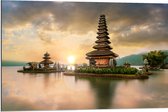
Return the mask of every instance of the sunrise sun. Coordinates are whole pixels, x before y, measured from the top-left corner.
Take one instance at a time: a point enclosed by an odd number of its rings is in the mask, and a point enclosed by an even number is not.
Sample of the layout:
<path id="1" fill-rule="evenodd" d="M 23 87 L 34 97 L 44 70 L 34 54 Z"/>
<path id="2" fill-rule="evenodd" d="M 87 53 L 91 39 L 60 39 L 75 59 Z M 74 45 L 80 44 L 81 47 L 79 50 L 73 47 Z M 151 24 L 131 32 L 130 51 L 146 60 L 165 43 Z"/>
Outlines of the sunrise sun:
<path id="1" fill-rule="evenodd" d="M 75 63 L 75 56 L 71 55 L 72 56 L 68 56 L 67 61 L 68 59 L 68 63 L 73 64 Z"/>

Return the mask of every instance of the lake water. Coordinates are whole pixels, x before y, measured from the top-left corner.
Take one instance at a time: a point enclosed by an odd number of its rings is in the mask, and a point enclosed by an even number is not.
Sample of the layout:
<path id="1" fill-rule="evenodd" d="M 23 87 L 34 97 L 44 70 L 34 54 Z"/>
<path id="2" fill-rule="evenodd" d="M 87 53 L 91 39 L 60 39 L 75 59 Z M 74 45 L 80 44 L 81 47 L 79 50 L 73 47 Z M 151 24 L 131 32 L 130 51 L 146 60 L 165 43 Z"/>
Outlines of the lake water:
<path id="1" fill-rule="evenodd" d="M 63 73 L 40 74 L 18 73 L 17 74 L 17 70 L 21 67 L 2 67 L 2 109 L 5 110 L 55 110 L 78 109 L 100 109 L 133 108 L 163 108 L 168 107 L 168 70 L 155 71 L 153 75 L 151 75 L 149 79 L 143 80 L 114 80 L 107 78 L 81 78 L 73 76 L 64 76 Z"/>

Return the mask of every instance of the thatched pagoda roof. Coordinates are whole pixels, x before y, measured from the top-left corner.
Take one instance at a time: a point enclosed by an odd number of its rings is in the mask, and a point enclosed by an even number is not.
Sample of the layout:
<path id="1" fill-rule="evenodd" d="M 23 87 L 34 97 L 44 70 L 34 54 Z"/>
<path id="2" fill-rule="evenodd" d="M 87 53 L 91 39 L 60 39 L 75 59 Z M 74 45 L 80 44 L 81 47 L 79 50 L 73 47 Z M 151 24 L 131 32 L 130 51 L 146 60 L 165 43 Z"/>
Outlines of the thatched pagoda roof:
<path id="1" fill-rule="evenodd" d="M 108 39 L 104 38 L 100 39 L 94 42 L 99 43 L 106 42 L 110 44 L 111 43 Z"/>
<path id="2" fill-rule="evenodd" d="M 55 63 L 49 60 L 44 60 L 39 63 L 41 64 L 52 64 Z"/>
<path id="3" fill-rule="evenodd" d="M 44 55 L 43 59 L 50 59 L 50 55 L 47 51 Z"/>
<path id="4" fill-rule="evenodd" d="M 49 56 L 51 55 L 47 52 L 43 55 L 47 57 L 48 56 Z"/>
<path id="5" fill-rule="evenodd" d="M 103 27 L 103 26 L 107 27 L 106 24 L 107 23 L 99 23 L 98 27 Z"/>
<path id="6" fill-rule="evenodd" d="M 118 57 L 118 54 L 115 53 L 111 51 L 107 50 L 95 50 L 93 51 L 92 51 L 86 54 L 88 57 L 101 56 L 109 56 Z"/>
<path id="7" fill-rule="evenodd" d="M 98 30 L 102 30 L 107 28 L 107 26 L 99 26 Z"/>
<path id="8" fill-rule="evenodd" d="M 87 55 L 87 59 L 92 58 L 96 57 L 95 58 L 99 57 L 97 58 L 101 57 L 99 58 L 103 57 L 102 58 L 104 57 L 107 58 L 105 57 L 111 58 L 111 57 L 113 58 L 118 57 L 118 54 L 115 53 L 110 50 L 112 49 L 109 44 L 111 43 L 109 40 L 109 36 L 108 38 L 109 33 L 107 32 L 108 30 L 106 24 L 105 15 L 101 15 L 99 21 L 98 30 L 97 35 L 98 33 L 97 39 L 99 39 L 94 42 L 97 44 L 92 47 L 95 49 L 97 49 L 86 54 Z"/>
<path id="9" fill-rule="evenodd" d="M 105 36 L 110 34 L 107 32 L 102 32 L 101 31 L 97 32 L 98 35 L 102 35 Z"/>
<path id="10" fill-rule="evenodd" d="M 100 18 L 102 18 L 102 17 L 105 18 L 105 15 L 103 14 L 99 16 L 101 17 Z"/>
<path id="11" fill-rule="evenodd" d="M 95 49 L 105 49 L 103 48 L 113 49 L 107 44 L 99 45 L 99 44 L 92 47 Z"/>
<path id="12" fill-rule="evenodd" d="M 100 30 L 96 33 L 99 34 L 107 34 L 108 36 L 107 30 Z"/>
<path id="13" fill-rule="evenodd" d="M 100 39 L 98 38 L 104 38 L 109 39 L 109 38 L 106 34 L 105 36 L 103 35 L 98 35 L 96 38 Z"/>
<path id="14" fill-rule="evenodd" d="M 48 59 L 50 59 L 50 55 L 47 51 L 44 55 L 43 59 L 45 59 L 39 63 L 41 64 L 53 64 L 53 62 Z"/>
<path id="15" fill-rule="evenodd" d="M 43 57 L 43 59 L 52 59 L 49 57 Z"/>

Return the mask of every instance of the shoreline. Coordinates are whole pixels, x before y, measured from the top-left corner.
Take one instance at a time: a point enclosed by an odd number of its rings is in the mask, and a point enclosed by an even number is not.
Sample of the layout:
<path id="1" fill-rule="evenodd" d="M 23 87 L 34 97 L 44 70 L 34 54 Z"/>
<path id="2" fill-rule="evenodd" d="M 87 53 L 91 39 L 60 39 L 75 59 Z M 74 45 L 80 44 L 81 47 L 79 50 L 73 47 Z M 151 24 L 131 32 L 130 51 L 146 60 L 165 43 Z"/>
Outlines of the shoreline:
<path id="1" fill-rule="evenodd" d="M 35 71 L 37 70 L 31 71 L 27 71 L 21 70 L 17 70 L 17 72 L 22 73 L 52 73 L 61 72 L 63 71 L 58 71 L 54 70 L 50 71 L 46 70 L 47 71 Z"/>
<path id="2" fill-rule="evenodd" d="M 72 76 L 87 77 L 101 77 L 106 78 L 106 77 L 118 79 L 147 79 L 150 77 L 147 75 L 138 75 L 126 74 L 128 75 L 124 74 L 101 74 L 87 73 L 82 73 L 68 72 L 64 72 L 63 74 L 67 76 Z"/>

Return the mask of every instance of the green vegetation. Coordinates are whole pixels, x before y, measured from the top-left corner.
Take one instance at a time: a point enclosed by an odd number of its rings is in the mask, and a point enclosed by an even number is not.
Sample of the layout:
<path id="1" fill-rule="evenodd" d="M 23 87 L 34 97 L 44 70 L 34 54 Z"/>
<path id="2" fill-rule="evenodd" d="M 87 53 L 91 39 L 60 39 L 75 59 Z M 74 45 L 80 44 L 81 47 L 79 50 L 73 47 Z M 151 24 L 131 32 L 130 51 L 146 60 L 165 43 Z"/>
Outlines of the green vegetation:
<path id="1" fill-rule="evenodd" d="M 160 51 L 161 50 L 158 51 L 154 50 L 156 51 L 151 51 L 148 53 L 144 55 L 143 54 L 143 59 L 147 59 L 149 63 L 150 67 L 159 67 L 164 64 L 164 62 L 167 56 L 164 52 Z"/>
<path id="2" fill-rule="evenodd" d="M 89 73 L 104 74 L 132 74 L 132 75 L 136 74 L 138 70 L 135 68 L 130 67 L 128 68 L 121 67 L 109 68 L 94 68 L 89 67 L 85 68 L 79 68 L 74 72 L 81 73 Z"/>

